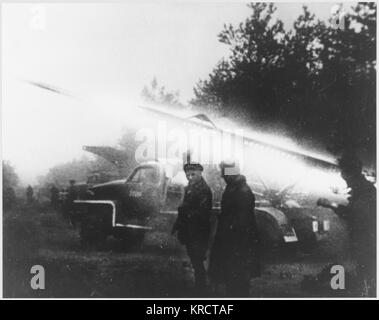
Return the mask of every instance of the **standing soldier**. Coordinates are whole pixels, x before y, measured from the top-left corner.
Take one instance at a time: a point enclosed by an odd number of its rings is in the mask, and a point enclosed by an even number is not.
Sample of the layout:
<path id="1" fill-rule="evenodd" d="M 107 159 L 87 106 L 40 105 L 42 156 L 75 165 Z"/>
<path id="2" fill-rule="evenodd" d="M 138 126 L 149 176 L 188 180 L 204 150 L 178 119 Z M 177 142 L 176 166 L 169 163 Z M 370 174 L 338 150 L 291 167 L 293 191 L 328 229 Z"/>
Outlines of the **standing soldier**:
<path id="1" fill-rule="evenodd" d="M 75 180 L 69 180 L 70 185 L 69 185 L 68 189 L 67 200 L 69 203 L 73 203 L 74 200 L 77 200 L 78 194 L 77 189 L 75 184 Z"/>
<path id="2" fill-rule="evenodd" d="M 178 209 L 178 216 L 173 228 L 172 234 L 178 233 L 177 235 L 180 242 L 185 245 L 193 267 L 195 275 L 195 285 L 197 290 L 197 294 L 204 294 L 206 285 L 206 271 L 204 265 L 205 255 L 208 247 L 208 243 L 210 232 L 210 215 L 212 207 L 212 193 L 210 189 L 202 176 L 203 167 L 199 164 L 191 163 L 184 164 L 184 170 L 189 183 L 185 188 L 185 192 L 182 205 Z"/>
<path id="3" fill-rule="evenodd" d="M 344 155 L 338 160 L 342 178 L 346 181 L 347 186 L 350 188 L 348 202 L 347 206 L 338 205 L 329 201 L 328 199 L 320 198 L 316 204 L 332 209 L 337 215 L 346 220 L 349 232 L 350 245 L 353 258 L 357 264 L 356 272 L 358 277 L 360 294 L 364 296 L 375 296 L 376 292 L 376 196 L 376 190 L 373 184 L 367 180 L 362 173 L 362 163 L 358 158 L 352 155 Z"/>
<path id="4" fill-rule="evenodd" d="M 30 204 L 33 202 L 33 189 L 31 185 L 30 184 L 27 188 L 26 193 L 27 203 Z"/>
<path id="5" fill-rule="evenodd" d="M 53 208 L 57 208 L 59 199 L 59 190 L 53 183 L 50 189 L 51 197 L 51 204 Z"/>
<path id="6" fill-rule="evenodd" d="M 74 207 L 74 201 L 77 200 L 78 196 L 78 193 L 77 188 L 75 184 L 75 180 L 70 180 L 69 182 L 70 184 L 68 188 L 66 201 L 67 203 L 67 207 L 66 205 L 67 210 L 66 214 L 70 220 L 70 222 L 72 222 L 71 220 Z"/>
<path id="7" fill-rule="evenodd" d="M 4 202 L 3 203 L 4 209 L 8 209 L 12 208 L 16 201 L 16 195 L 13 187 L 10 186 L 5 188 L 3 198 Z"/>
<path id="8" fill-rule="evenodd" d="M 238 166 L 233 162 L 223 162 L 220 164 L 221 174 L 227 184 L 224 192 L 222 196 L 221 207 L 221 213 L 218 220 L 217 230 L 214 243 L 211 254 L 210 265 L 209 271 L 211 278 L 217 282 L 226 283 L 226 295 L 234 297 L 247 297 L 249 294 L 249 284 L 251 276 L 258 276 L 259 272 L 258 249 L 258 233 L 257 229 L 254 209 L 255 205 L 255 197 L 250 188 L 247 184 L 245 176 L 240 174 Z"/>

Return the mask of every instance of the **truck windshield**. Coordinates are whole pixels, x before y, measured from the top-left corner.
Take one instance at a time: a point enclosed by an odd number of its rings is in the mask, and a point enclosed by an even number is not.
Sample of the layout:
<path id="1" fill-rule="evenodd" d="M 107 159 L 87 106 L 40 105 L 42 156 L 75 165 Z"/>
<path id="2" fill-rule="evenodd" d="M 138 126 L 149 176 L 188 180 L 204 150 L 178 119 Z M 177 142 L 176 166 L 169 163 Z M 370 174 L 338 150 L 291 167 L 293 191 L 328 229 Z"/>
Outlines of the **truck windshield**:
<path id="1" fill-rule="evenodd" d="M 137 170 L 130 179 L 129 181 L 134 182 L 139 182 L 155 184 L 159 182 L 159 174 L 156 168 L 149 167 L 145 167 Z"/>

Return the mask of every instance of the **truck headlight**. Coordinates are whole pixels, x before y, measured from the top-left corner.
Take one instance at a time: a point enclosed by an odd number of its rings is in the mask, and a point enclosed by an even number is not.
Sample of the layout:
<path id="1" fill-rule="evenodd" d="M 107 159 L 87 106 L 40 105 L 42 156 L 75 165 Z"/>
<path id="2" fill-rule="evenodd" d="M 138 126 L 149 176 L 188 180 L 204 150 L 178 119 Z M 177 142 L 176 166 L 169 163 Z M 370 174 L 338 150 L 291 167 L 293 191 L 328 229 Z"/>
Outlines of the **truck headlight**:
<path id="1" fill-rule="evenodd" d="M 313 232 L 318 232 L 319 228 L 318 223 L 318 221 L 312 221 L 312 228 Z"/>

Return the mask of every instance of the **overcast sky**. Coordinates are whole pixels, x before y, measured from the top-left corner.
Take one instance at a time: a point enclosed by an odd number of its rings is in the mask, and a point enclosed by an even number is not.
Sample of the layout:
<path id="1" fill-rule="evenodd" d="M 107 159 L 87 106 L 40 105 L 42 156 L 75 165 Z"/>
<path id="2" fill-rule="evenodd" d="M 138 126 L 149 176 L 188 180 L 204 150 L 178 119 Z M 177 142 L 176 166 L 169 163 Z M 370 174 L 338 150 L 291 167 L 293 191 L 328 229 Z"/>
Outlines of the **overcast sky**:
<path id="1" fill-rule="evenodd" d="M 142 88 L 155 77 L 170 90 L 179 90 L 183 101 L 187 101 L 192 97 L 194 84 L 200 79 L 205 79 L 219 60 L 228 54 L 227 48 L 217 41 L 217 35 L 222 29 L 224 23 L 238 24 L 251 14 L 245 3 L 178 3 L 140 4 L 136 2 L 120 4 L 6 4 L 2 6 L 2 115 L 3 157 L 14 165 L 23 183 L 35 183 L 37 175 L 45 174 L 50 167 L 83 156 L 82 144 L 115 144 L 125 128 L 133 118 L 132 108 L 138 104 Z M 293 21 L 301 12 L 302 3 L 282 3 L 278 5 L 277 15 L 289 29 Z M 60 96 L 27 84 L 21 80 L 39 81 L 63 88 L 79 96 L 81 100 Z M 333 3 L 314 3 L 307 6 L 321 19 L 328 20 Z"/>

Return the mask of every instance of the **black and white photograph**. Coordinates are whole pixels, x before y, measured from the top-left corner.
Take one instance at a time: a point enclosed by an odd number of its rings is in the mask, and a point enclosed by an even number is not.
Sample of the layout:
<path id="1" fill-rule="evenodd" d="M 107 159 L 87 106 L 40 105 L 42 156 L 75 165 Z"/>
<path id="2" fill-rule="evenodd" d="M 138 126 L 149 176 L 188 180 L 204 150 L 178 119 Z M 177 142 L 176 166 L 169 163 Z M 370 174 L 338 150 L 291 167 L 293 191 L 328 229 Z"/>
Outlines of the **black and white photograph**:
<path id="1" fill-rule="evenodd" d="M 300 299 L 368 299 L 377 297 L 376 118 L 376 58 L 377 2 L 338 2 L 154 1 L 129 1 L 111 2 L 1 2 L 0 47 L 1 73 L 2 243 L 2 296 L 7 299 Z M 187 310 L 160 307 L 152 302 L 144 312 L 148 315 L 186 316 Z M 232 314 L 233 304 L 218 307 L 200 306 L 204 314 Z"/>

